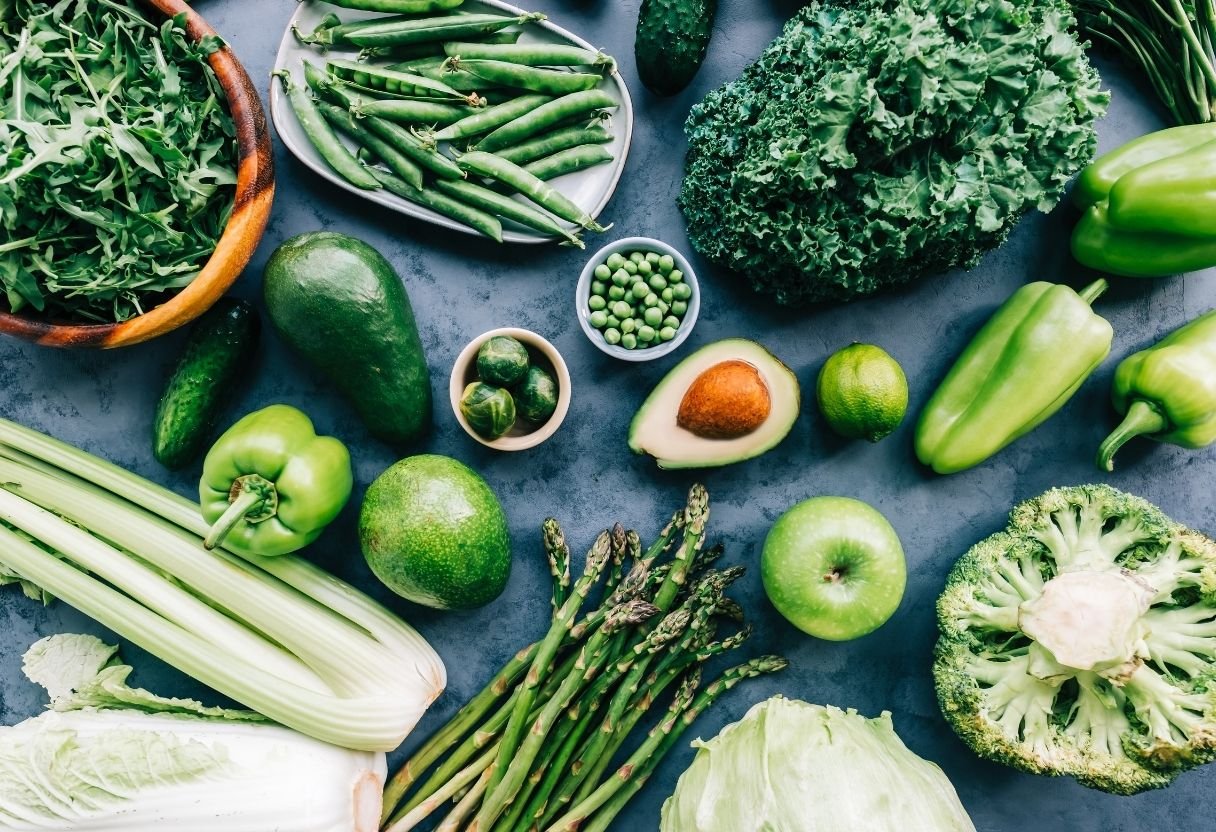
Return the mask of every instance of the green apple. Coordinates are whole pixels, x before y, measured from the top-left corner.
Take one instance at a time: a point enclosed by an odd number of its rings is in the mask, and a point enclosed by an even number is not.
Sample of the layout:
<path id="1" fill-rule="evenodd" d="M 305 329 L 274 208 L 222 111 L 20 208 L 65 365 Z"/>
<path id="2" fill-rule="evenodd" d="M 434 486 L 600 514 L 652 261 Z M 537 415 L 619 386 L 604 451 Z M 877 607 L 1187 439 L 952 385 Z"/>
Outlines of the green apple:
<path id="1" fill-rule="evenodd" d="M 888 620 L 898 607 L 906 586 L 906 562 L 898 535 L 883 515 L 864 502 L 849 498 L 824 496 L 806 500 L 789 509 L 776 521 L 765 541 L 761 562 L 762 580 L 767 595 L 779 612 L 795 626 L 812 636 L 835 641 L 850 640 L 872 632 Z"/>

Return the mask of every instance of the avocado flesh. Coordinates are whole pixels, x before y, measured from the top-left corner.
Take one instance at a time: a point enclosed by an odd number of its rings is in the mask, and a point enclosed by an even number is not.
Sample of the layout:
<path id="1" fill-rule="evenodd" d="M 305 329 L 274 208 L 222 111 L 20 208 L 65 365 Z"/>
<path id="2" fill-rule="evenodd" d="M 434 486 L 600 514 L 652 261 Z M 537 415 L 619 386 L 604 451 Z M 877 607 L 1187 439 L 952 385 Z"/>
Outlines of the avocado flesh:
<path id="1" fill-rule="evenodd" d="M 661 469 L 714 467 L 740 462 L 761 455 L 781 442 L 792 428 L 800 412 L 800 386 L 794 373 L 761 345 L 746 339 L 727 339 L 709 345 L 692 354 L 669 372 L 640 407 L 632 421 L 629 433 L 629 446 L 636 453 L 655 457 Z M 702 373 L 720 363 L 731 360 L 745 361 L 757 369 L 769 390 L 771 403 L 769 417 L 754 432 L 732 439 L 716 439 L 704 438 L 679 426 L 676 420 L 680 404 L 689 388 Z"/>

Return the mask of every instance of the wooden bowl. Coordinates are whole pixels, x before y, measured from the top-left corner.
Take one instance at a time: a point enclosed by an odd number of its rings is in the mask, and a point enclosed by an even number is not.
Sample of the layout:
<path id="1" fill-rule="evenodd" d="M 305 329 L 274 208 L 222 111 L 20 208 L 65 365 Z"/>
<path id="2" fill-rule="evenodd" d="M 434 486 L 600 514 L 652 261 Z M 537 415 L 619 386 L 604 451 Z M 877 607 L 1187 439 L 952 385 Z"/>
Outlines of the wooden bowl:
<path id="1" fill-rule="evenodd" d="M 231 216 L 211 257 L 191 284 L 161 305 L 119 324 L 62 324 L 20 314 L 0 312 L 0 333 L 10 334 L 45 346 L 107 349 L 137 344 L 181 327 L 209 309 L 236 280 L 256 249 L 268 222 L 274 191 L 273 155 L 267 124 L 257 89 L 227 45 L 210 56 L 210 64 L 226 94 L 236 130 L 238 146 L 238 171 L 235 198 Z M 143 0 L 149 6 L 168 17 L 183 13 L 187 15 L 187 34 L 195 41 L 216 32 L 182 0 Z"/>

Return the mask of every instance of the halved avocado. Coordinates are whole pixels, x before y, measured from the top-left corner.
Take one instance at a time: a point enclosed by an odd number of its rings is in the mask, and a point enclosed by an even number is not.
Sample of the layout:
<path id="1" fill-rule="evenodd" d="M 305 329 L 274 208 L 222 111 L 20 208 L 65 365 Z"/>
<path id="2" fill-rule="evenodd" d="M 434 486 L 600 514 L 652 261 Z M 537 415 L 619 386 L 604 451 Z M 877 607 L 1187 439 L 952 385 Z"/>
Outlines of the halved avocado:
<path id="1" fill-rule="evenodd" d="M 629 431 L 629 446 L 635 453 L 652 455 L 664 469 L 712 467 L 735 463 L 758 456 L 778 445 L 794 426 L 800 411 L 800 386 L 794 373 L 760 344 L 744 339 L 727 339 L 702 347 L 671 370 L 637 411 Z"/>

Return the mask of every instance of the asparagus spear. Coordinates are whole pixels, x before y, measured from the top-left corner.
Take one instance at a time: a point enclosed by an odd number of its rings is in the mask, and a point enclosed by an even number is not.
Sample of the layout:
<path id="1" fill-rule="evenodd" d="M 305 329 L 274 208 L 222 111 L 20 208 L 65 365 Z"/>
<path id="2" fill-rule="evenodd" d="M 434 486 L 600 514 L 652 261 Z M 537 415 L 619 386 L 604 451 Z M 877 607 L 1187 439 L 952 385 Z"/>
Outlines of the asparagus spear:
<path id="1" fill-rule="evenodd" d="M 688 504 L 685 511 L 684 537 L 674 556 L 671 568 L 656 595 L 653 604 L 662 611 L 667 611 L 672 607 L 685 583 L 690 569 L 703 541 L 704 530 L 709 516 L 708 496 L 704 486 L 695 483 L 690 490 Z"/>
<path id="2" fill-rule="evenodd" d="M 766 656 L 748 662 L 726 671 L 715 681 L 693 698 L 694 686 L 685 681 L 662 722 L 651 730 L 647 738 L 620 768 L 584 800 L 547 828 L 546 832 L 576 832 L 583 823 L 620 791 L 639 773 L 651 771 L 674 746 L 680 735 L 721 695 L 744 679 L 778 671 L 789 665 L 782 657 Z"/>
<path id="3" fill-rule="evenodd" d="M 552 597 L 551 602 L 554 616 L 564 604 L 571 580 L 570 567 L 570 551 L 557 519 L 547 518 L 542 525 L 544 546 L 546 551 L 553 581 Z"/>

